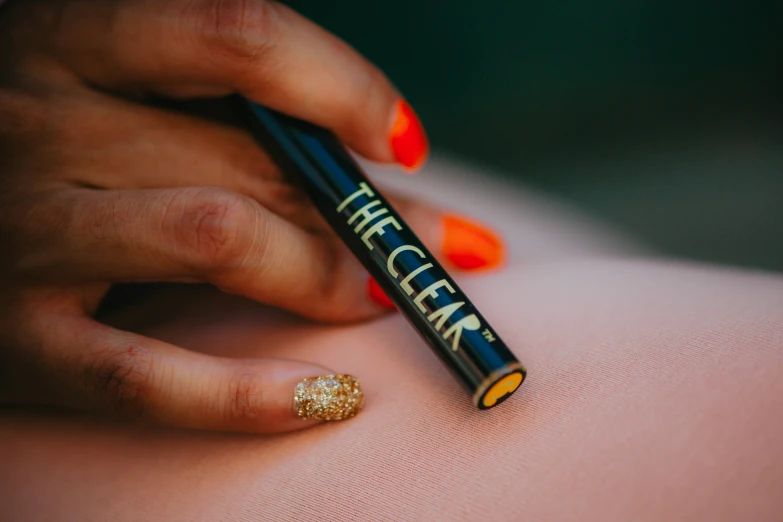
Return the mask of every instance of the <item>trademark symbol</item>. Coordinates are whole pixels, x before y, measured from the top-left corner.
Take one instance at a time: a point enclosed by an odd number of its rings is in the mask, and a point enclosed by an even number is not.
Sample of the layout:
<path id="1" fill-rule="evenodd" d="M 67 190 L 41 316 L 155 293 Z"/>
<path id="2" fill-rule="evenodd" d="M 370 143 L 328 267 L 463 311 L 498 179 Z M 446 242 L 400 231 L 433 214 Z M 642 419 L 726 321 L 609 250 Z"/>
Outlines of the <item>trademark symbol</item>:
<path id="1" fill-rule="evenodd" d="M 481 334 L 488 342 L 492 342 L 496 340 L 496 337 L 492 334 L 488 328 L 485 328 L 481 333 Z"/>

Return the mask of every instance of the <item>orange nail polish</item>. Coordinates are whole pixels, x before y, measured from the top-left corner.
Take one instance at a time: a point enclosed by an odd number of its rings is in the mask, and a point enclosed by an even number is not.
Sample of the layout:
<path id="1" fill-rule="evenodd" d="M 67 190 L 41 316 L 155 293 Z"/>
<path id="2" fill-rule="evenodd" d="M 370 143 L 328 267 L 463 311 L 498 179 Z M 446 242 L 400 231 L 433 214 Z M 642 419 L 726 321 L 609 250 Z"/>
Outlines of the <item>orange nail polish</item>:
<path id="1" fill-rule="evenodd" d="M 466 270 L 475 270 L 496 268 L 502 264 L 505 254 L 505 249 L 503 241 L 496 233 L 477 223 L 455 215 L 445 215 L 443 219 L 444 233 L 443 254 L 456 267 Z"/>
<path id="2" fill-rule="evenodd" d="M 389 137 L 391 147 L 397 161 L 407 169 L 411 171 L 417 170 L 423 163 L 428 155 L 429 145 L 424 129 L 414 111 L 407 102 L 401 100 L 397 102 L 395 118 Z"/>
<path id="3" fill-rule="evenodd" d="M 396 309 L 394 304 L 374 279 L 371 276 L 368 280 L 368 286 L 367 290 L 370 297 L 374 302 L 384 307 L 391 309 Z"/>

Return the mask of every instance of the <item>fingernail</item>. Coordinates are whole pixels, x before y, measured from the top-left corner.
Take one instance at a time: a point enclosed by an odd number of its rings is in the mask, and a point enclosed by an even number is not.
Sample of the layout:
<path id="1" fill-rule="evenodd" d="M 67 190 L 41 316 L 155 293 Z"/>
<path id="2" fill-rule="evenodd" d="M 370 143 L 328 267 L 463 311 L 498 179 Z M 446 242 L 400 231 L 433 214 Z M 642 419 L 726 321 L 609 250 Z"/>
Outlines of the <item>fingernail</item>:
<path id="1" fill-rule="evenodd" d="M 421 166 L 427 157 L 429 146 L 427 138 L 421 123 L 413 110 L 407 102 L 401 100 L 397 102 L 395 116 L 389 137 L 391 146 L 397 162 L 410 171 L 415 171 Z"/>
<path id="2" fill-rule="evenodd" d="M 351 375 L 335 374 L 303 379 L 295 387 L 295 408 L 298 416 L 305 421 L 309 419 L 331 421 L 342 420 L 354 417 L 363 405 L 364 397 L 360 383 Z"/>
<path id="3" fill-rule="evenodd" d="M 370 298 L 377 304 L 390 309 L 396 309 L 395 305 L 375 280 L 375 279 L 369 276 L 367 284 L 367 290 Z"/>
<path id="4" fill-rule="evenodd" d="M 444 234 L 443 251 L 445 257 L 455 266 L 461 269 L 470 270 L 490 269 L 500 266 L 504 260 L 505 252 L 504 242 L 496 233 L 475 222 L 456 215 L 446 215 L 443 219 Z"/>

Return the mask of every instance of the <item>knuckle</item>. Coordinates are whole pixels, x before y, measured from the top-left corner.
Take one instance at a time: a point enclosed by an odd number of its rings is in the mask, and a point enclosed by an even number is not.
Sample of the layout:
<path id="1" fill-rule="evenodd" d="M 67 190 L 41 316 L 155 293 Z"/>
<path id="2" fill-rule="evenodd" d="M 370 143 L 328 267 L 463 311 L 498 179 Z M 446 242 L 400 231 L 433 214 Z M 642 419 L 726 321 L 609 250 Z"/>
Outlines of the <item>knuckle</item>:
<path id="1" fill-rule="evenodd" d="M 231 59 L 243 61 L 255 59 L 277 44 L 279 27 L 279 14 L 274 3 L 266 0 L 208 0 L 203 13 L 201 32 L 208 46 L 217 53 Z"/>
<path id="2" fill-rule="evenodd" d="M 110 411 L 127 415 L 142 416 L 146 413 L 148 406 L 153 395 L 153 383 L 154 371 L 153 356 L 149 350 L 141 346 L 133 344 L 120 349 L 111 349 L 97 355 L 87 366 L 85 378 L 88 390 L 96 393 L 100 403 L 109 408 Z"/>
<path id="3" fill-rule="evenodd" d="M 74 210 L 78 208 L 75 201 L 68 209 L 66 205 L 61 214 L 69 217 L 63 221 L 68 224 L 67 230 L 71 234 L 76 234 L 82 231 L 89 231 L 92 244 L 102 244 L 113 249 L 119 249 L 123 244 L 123 230 L 125 222 L 125 216 L 123 216 L 123 197 L 127 194 L 122 190 L 111 191 L 111 196 L 97 202 L 94 213 L 81 213 Z"/>
<path id="4" fill-rule="evenodd" d="M 257 374 L 249 371 L 242 371 L 235 374 L 229 381 L 225 407 L 226 421 L 231 425 L 243 425 L 251 423 L 257 423 L 262 414 L 262 406 L 264 399 L 262 382 Z"/>
<path id="5" fill-rule="evenodd" d="M 220 188 L 186 190 L 181 196 L 182 200 L 181 204 L 174 204 L 178 211 L 169 213 L 173 222 L 174 236 L 178 250 L 184 250 L 188 258 L 186 262 L 196 269 L 204 271 L 231 269 L 241 265 L 253 246 L 252 236 L 249 232 L 254 221 L 259 219 L 259 212 L 254 203 L 245 196 Z"/>

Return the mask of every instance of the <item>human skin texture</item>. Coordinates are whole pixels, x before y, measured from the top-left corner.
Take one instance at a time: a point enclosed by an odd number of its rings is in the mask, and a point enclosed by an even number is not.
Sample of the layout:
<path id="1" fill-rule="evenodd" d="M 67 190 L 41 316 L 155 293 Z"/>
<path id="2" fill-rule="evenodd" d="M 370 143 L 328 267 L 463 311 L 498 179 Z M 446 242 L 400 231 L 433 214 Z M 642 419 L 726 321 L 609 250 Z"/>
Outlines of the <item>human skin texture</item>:
<path id="1" fill-rule="evenodd" d="M 52 406 L 144 417 L 161 425 L 185 428 L 272 433 L 312 426 L 299 421 L 346 418 L 360 410 L 361 387 L 356 379 L 341 387 L 328 376 L 346 373 L 300 361 L 232 360 L 211 358 L 150 338 L 111 328 L 95 320 L 94 313 L 113 284 L 136 282 L 200 282 L 323 322 L 352 323 L 389 313 L 388 302 L 372 288 L 373 281 L 309 201 L 248 133 L 235 104 L 235 95 L 330 129 L 343 144 L 367 159 L 406 168 L 421 167 L 429 151 L 425 133 L 412 109 L 382 73 L 343 41 L 284 6 L 271 1 L 157 0 L 24 0 L 3 5 L 0 15 L 0 404 Z M 503 240 L 474 220 L 387 195 L 434 255 L 454 269 L 478 270 L 496 267 L 503 259 Z M 314 395 L 337 398 L 329 408 L 294 408 L 296 402 L 310 404 Z M 295 401 L 293 389 L 319 375 L 318 386 L 302 386 Z"/>

